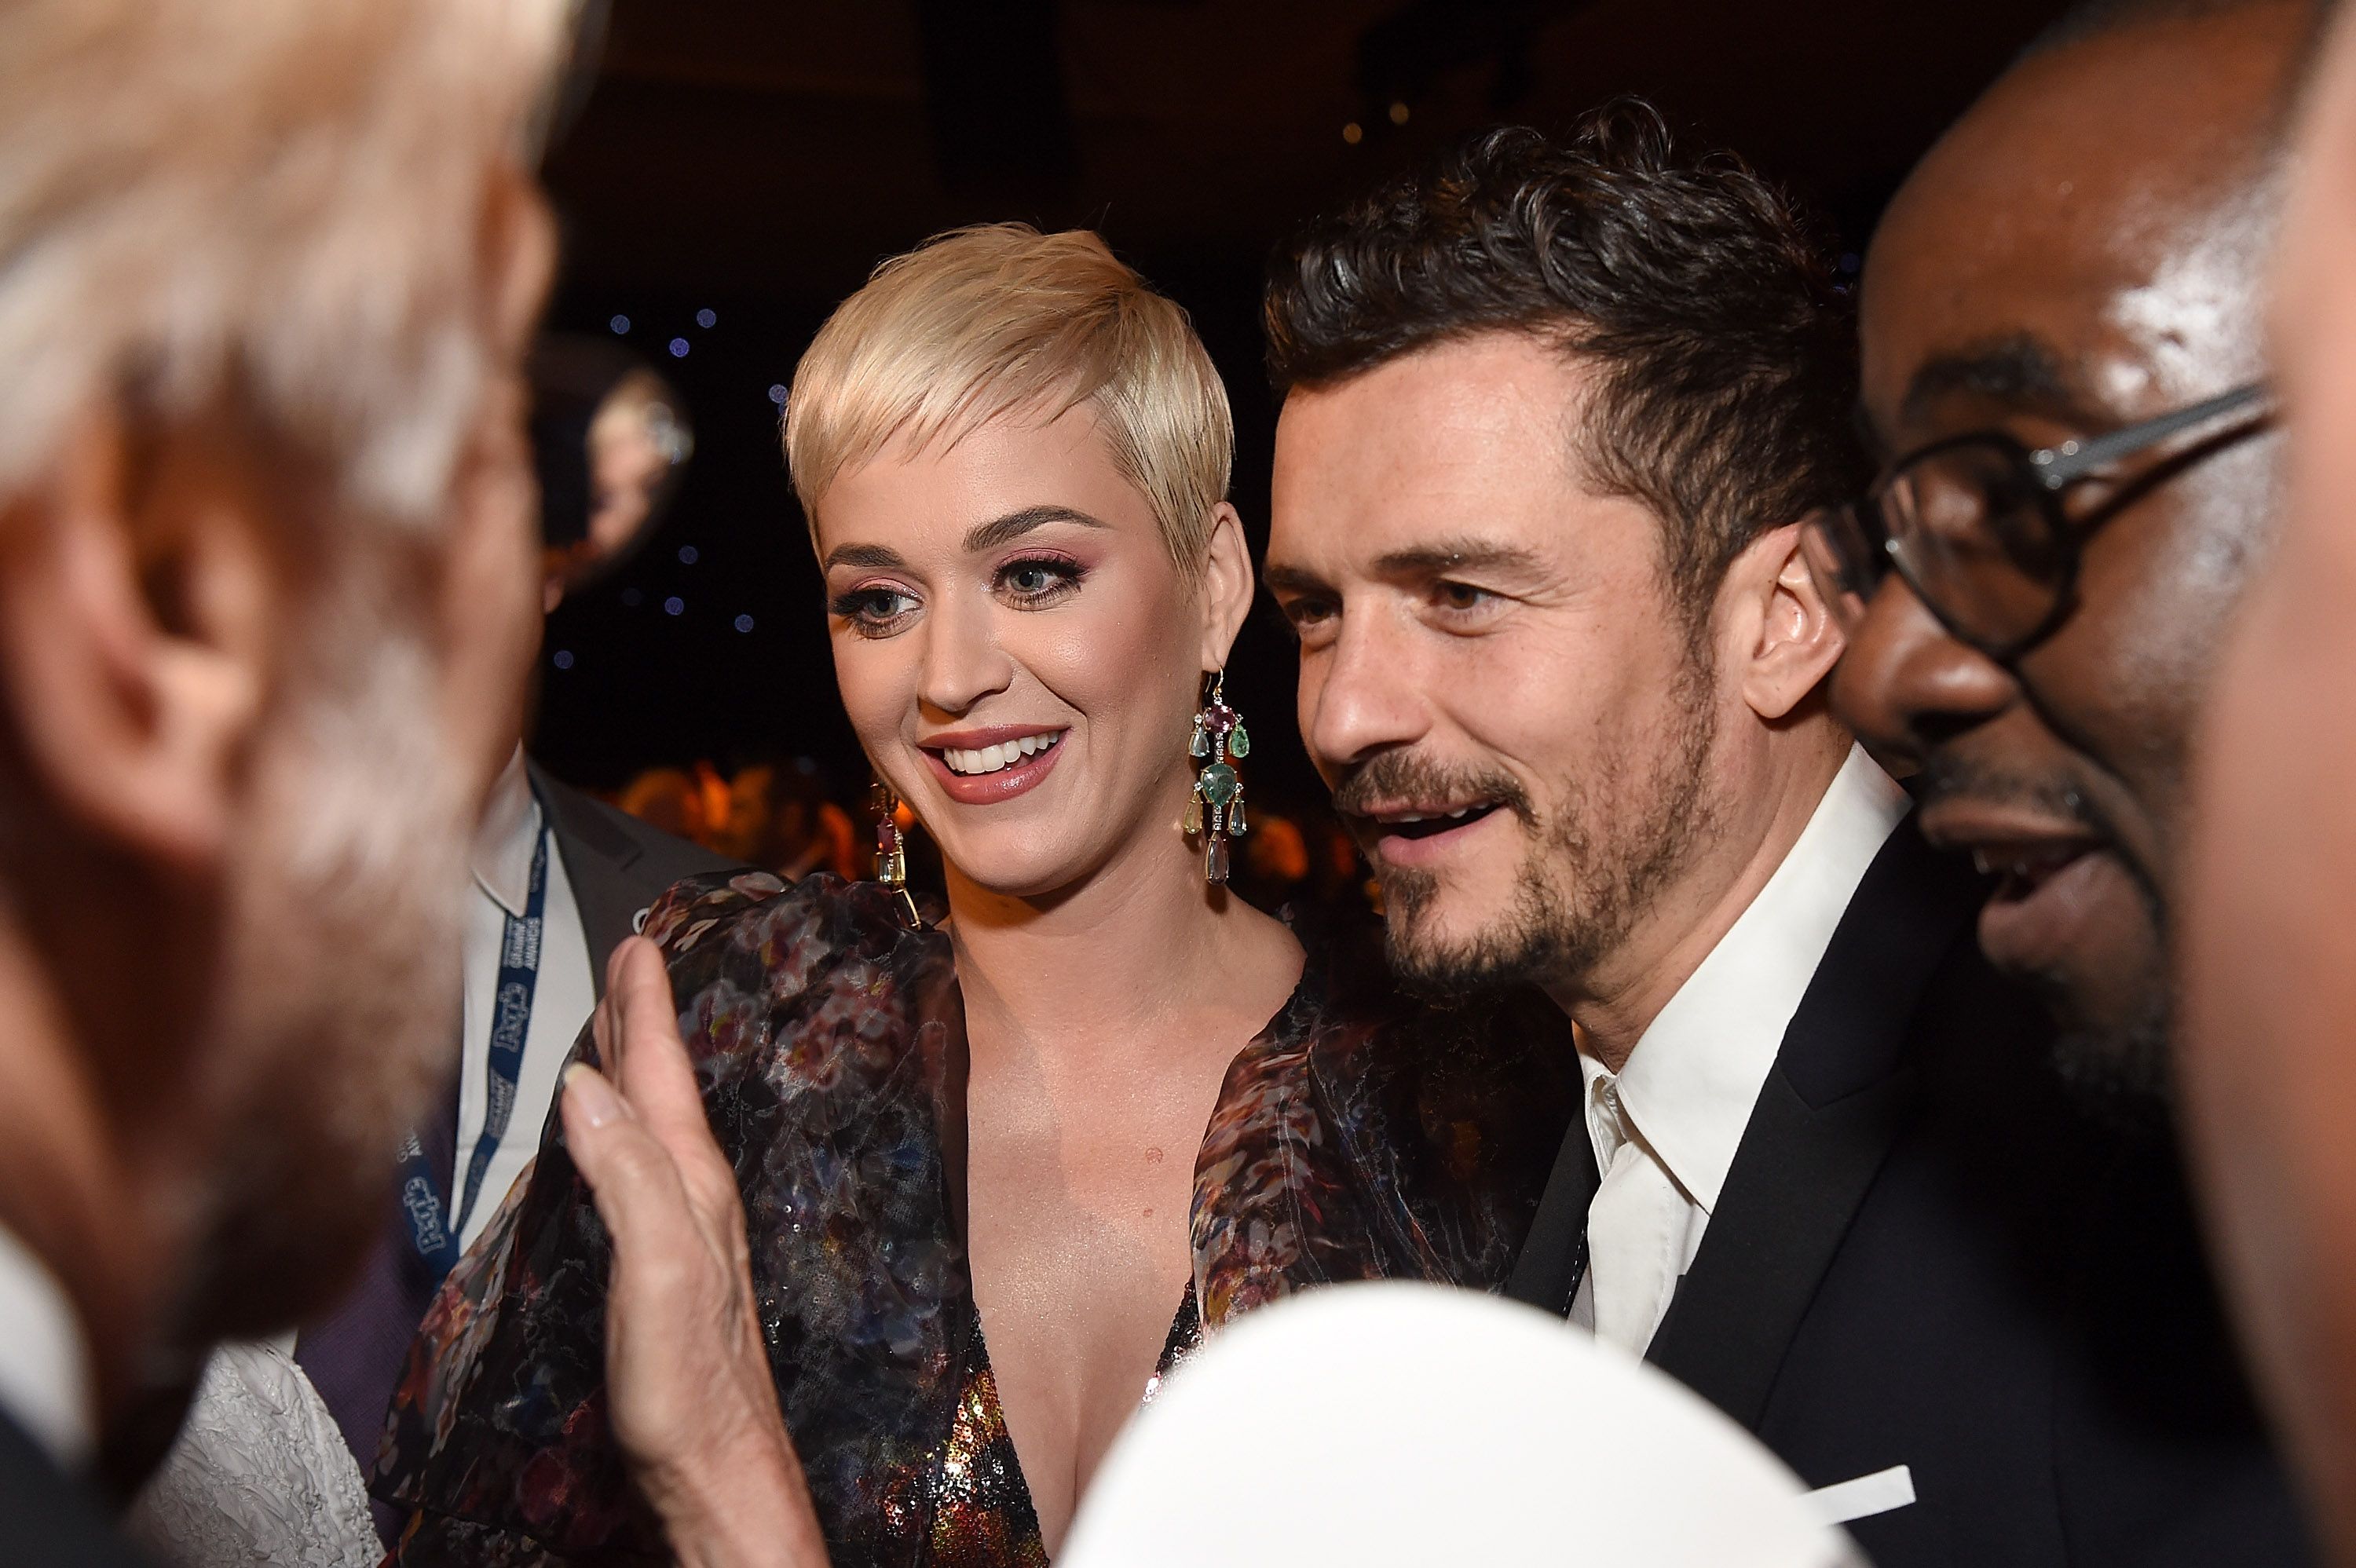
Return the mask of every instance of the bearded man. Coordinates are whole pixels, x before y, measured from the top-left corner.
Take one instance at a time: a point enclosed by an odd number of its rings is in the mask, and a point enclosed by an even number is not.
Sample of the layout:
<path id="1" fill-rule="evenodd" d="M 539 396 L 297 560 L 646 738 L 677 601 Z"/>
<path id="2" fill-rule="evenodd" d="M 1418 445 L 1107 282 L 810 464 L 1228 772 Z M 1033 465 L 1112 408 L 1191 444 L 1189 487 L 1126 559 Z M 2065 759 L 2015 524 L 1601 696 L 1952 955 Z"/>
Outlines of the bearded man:
<path id="1" fill-rule="evenodd" d="M 1851 486 L 1852 361 L 1839 304 L 1783 202 L 1733 162 L 1680 155 L 1649 110 L 1615 108 L 1559 145 L 1526 131 L 1498 133 L 1312 227 L 1278 264 L 1266 311 L 1280 412 L 1267 580 L 1301 638 L 1302 734 L 1382 883 L 1393 964 L 1410 983 L 1465 994 L 1535 983 L 1574 1021 L 1586 1091 L 1510 1290 L 1649 1359 L 1751 1430 L 1812 1486 L 1837 1485 L 1854 1536 L 1878 1564 L 2297 1562 L 2299 1532 L 2277 1471 L 2222 1359 L 2213 1319 L 2176 1310 L 2206 1286 L 2187 1231 L 2154 1231 L 2109 1206 L 2115 1140 L 2068 1093 L 2035 1000 L 1992 973 L 1972 939 L 1983 880 L 1927 846 L 1901 789 L 1858 748 L 1828 703 L 1843 627 L 1802 556 L 1802 518 Z"/>
<path id="2" fill-rule="evenodd" d="M 2329 812 L 2308 803 L 2345 793 L 2323 757 L 2246 744 L 2248 712 L 2314 746 L 2329 741 L 2331 706 L 2229 709 L 2210 765 L 2237 782 L 2216 812 L 2250 849 L 2189 894 L 2197 736 L 2226 631 L 2273 544 L 2286 474 L 2263 334 L 2265 284 L 2289 166 L 2283 129 L 2324 8 L 2308 0 L 2112 0 L 2079 5 L 1967 114 L 1909 177 L 1873 242 L 1863 282 L 1864 422 L 1889 462 L 1879 483 L 1813 525 L 1814 552 L 1853 628 L 1836 688 L 1841 709 L 1876 745 L 1922 769 L 1925 832 L 2001 872 L 1977 923 L 1990 959 L 2035 984 L 2064 1024 L 2063 1056 L 2075 1075 L 2148 1125 L 2116 1186 L 2162 1239 L 2187 1230 L 2171 1125 L 2179 1076 L 2191 1087 L 2227 1257 L 2253 1269 L 2240 1297 L 2296 1435 L 2311 1441 L 2334 1385 L 2329 1358 L 2285 1365 L 2286 1324 L 2323 1321 L 2332 1229 L 2315 1223 L 2317 1190 L 2278 1179 L 2346 1141 L 2300 1051 L 2337 1060 L 2343 1043 L 2325 1029 L 2300 1040 L 2283 1027 L 2316 992 L 2276 984 L 2286 974 L 2327 974 L 2314 944 L 2335 930 Z M 2250 622 L 2278 670 L 2319 677 L 2313 605 L 2341 618 L 2329 552 L 2307 549 Z M 2172 959 L 2186 929 L 2239 1004 L 2183 1023 Z M 2289 362 L 2309 375 L 2330 363 L 2329 293 L 2326 308 L 2291 320 Z M 2173 1289 L 2187 1323 L 2216 1317 L 2205 1276 Z M 2321 1475 L 2319 1490 L 2344 1538 L 2345 1483 Z M 2204 1386 L 2242 1397 L 2224 1354 Z M 2345 447 L 2329 436 L 2306 453 L 2310 474 Z"/>

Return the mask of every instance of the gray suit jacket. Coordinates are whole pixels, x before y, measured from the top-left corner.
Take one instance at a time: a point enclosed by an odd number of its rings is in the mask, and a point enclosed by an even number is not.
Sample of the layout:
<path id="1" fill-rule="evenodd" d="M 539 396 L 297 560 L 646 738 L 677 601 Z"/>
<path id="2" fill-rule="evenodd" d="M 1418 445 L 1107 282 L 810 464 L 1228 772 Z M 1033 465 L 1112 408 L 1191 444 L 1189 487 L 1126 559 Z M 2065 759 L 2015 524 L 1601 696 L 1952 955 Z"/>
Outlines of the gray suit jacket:
<path id="1" fill-rule="evenodd" d="M 616 945 L 637 931 L 648 906 L 672 884 L 688 877 L 732 869 L 727 861 L 693 844 L 647 825 L 552 778 L 536 763 L 527 763 L 531 784 L 545 807 L 582 921 L 596 994 L 603 998 L 605 964 Z"/>

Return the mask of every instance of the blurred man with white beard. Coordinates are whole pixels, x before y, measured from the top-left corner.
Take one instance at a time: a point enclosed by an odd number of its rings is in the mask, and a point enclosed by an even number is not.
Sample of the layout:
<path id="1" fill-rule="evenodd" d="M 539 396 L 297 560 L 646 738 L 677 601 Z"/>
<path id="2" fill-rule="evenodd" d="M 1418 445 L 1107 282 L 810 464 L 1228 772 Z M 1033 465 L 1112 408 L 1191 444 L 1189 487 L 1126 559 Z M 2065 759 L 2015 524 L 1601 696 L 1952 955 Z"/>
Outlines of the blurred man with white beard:
<path id="1" fill-rule="evenodd" d="M 9 0 L 0 13 L 0 1525 L 12 1563 L 129 1562 L 81 1477 L 155 1390 L 185 1385 L 215 1342 L 278 1333 L 333 1298 L 374 1231 L 398 1139 L 446 1074 L 466 847 L 486 788 L 513 747 L 538 591 L 516 370 L 549 275 L 552 231 L 531 175 L 551 86 L 570 38 L 569 0 L 395 0 L 369 6 L 220 6 L 196 0 Z"/>

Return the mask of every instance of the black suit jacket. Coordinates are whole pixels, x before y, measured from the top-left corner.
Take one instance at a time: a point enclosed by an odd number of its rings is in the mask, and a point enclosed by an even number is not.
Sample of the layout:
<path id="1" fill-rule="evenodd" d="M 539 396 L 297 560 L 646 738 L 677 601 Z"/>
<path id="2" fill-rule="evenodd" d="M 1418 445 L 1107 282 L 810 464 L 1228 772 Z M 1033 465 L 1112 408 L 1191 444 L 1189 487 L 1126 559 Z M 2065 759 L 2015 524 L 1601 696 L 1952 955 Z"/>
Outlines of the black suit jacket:
<path id="1" fill-rule="evenodd" d="M 1907 1465 L 1918 1501 L 1848 1527 L 1879 1568 L 2293 1564 L 2314 1559 L 2284 1475 L 2256 1417 L 2216 1303 L 2172 1155 L 2163 1139 L 2096 1118 L 2072 1098 L 2051 1066 L 2051 1029 L 2032 999 L 1995 975 L 1978 954 L 1974 921 L 1987 888 L 1963 863 L 1932 851 L 1910 821 L 1898 827 L 1864 878 L 1788 1029 L 1697 1253 L 1646 1357 L 1720 1406 L 1817 1488 Z M 1583 1125 L 1572 1126 L 1508 1293 L 1553 1311 L 1566 1311 L 1583 1266 L 1585 1214 L 1599 1180 Z"/>
<path id="2" fill-rule="evenodd" d="M 636 932 L 648 907 L 668 887 L 686 878 L 730 869 L 730 864 L 700 847 L 647 825 L 551 777 L 535 763 L 529 763 L 530 782 L 546 809 L 582 921 L 596 996 L 603 997 L 605 963 L 616 946 Z"/>
<path id="3" fill-rule="evenodd" d="M 150 1568 L 149 1560 L 116 1534 L 112 1521 L 84 1485 L 62 1473 L 37 1445 L 4 1413 L 0 1413 L 0 1561 L 17 1568 Z"/>

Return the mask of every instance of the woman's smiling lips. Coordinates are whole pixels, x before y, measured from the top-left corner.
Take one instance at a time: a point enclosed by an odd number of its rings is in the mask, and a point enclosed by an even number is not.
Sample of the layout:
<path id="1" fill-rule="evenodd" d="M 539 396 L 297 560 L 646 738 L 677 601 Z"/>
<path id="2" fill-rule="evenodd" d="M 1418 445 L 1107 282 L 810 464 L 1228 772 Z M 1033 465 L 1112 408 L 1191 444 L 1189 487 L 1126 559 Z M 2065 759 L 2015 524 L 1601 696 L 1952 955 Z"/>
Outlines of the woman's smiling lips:
<path id="1" fill-rule="evenodd" d="M 991 805 L 1026 793 L 1046 778 L 1061 753 L 1066 729 L 1031 725 L 1002 725 L 944 732 L 924 739 L 918 744 L 944 794 L 959 804 Z"/>

